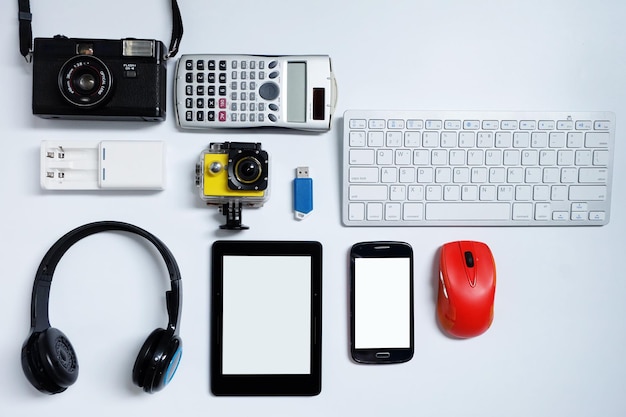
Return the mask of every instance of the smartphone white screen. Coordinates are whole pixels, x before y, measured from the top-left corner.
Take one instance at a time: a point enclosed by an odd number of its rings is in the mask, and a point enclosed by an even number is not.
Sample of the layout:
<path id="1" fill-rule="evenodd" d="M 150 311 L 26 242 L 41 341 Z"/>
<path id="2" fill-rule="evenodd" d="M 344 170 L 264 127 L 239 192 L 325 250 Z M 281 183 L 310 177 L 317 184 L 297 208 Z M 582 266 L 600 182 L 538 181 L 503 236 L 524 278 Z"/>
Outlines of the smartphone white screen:
<path id="1" fill-rule="evenodd" d="M 354 258 L 355 276 L 354 303 L 355 337 L 355 349 L 394 348 L 410 348 L 410 258 Z"/>
<path id="2" fill-rule="evenodd" d="M 222 372 L 227 375 L 311 374 L 311 258 L 307 256 L 223 256 L 223 267 Z"/>

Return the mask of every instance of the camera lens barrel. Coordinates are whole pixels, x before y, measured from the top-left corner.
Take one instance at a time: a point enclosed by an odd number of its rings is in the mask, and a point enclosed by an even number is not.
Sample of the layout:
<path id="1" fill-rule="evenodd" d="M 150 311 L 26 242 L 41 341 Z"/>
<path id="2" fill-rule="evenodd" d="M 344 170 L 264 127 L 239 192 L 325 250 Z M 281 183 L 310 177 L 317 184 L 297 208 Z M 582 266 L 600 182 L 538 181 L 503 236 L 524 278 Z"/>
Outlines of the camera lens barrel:
<path id="1" fill-rule="evenodd" d="M 104 62 L 95 56 L 85 55 L 78 55 L 69 59 L 61 68 L 58 75 L 58 85 L 61 92 L 64 97 L 69 103 L 78 107 L 94 107 L 102 103 L 108 96 L 111 91 L 112 83 L 111 72 Z"/>
<path id="2" fill-rule="evenodd" d="M 246 157 L 239 159 L 236 163 L 234 172 L 236 177 L 239 182 L 246 184 L 251 184 L 257 181 L 261 175 L 263 171 L 259 160 L 252 156 L 246 156 Z"/>

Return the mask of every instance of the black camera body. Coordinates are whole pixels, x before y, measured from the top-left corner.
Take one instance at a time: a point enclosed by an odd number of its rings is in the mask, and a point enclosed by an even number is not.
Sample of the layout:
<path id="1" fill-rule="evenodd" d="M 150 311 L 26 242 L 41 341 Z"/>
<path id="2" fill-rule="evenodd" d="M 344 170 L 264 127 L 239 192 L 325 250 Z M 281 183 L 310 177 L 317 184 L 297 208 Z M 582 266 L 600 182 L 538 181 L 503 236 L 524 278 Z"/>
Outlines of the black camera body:
<path id="1" fill-rule="evenodd" d="M 33 57 L 33 92 L 32 109 L 34 114 L 44 118 L 110 120 L 129 120 L 160 121 L 165 120 L 166 110 L 166 61 L 164 57 L 165 46 L 161 41 L 131 38 L 116 40 L 67 38 L 62 35 L 52 38 L 35 38 Z"/>

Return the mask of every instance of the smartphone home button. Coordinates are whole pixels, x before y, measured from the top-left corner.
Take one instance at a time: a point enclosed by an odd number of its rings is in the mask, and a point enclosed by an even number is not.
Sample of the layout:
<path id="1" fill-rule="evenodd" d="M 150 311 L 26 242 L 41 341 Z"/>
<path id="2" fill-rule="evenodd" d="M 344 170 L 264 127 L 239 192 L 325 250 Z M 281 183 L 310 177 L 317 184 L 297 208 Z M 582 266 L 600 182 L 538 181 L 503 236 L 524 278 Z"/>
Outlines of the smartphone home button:
<path id="1" fill-rule="evenodd" d="M 388 352 L 377 352 L 375 355 L 376 358 L 379 359 L 386 359 L 390 358 L 390 353 Z"/>

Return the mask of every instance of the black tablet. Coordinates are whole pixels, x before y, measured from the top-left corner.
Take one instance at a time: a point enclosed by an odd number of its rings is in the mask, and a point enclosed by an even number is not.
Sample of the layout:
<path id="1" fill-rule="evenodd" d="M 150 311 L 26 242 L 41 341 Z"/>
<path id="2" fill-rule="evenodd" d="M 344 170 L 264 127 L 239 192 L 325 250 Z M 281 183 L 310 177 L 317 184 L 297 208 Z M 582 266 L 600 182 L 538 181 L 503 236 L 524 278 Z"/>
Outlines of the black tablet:
<path id="1" fill-rule="evenodd" d="M 231 241 L 215 241 L 212 248 L 211 367 L 211 389 L 214 395 L 291 395 L 311 396 L 319 394 L 321 390 L 322 270 L 322 247 L 319 242 L 305 241 Z"/>

